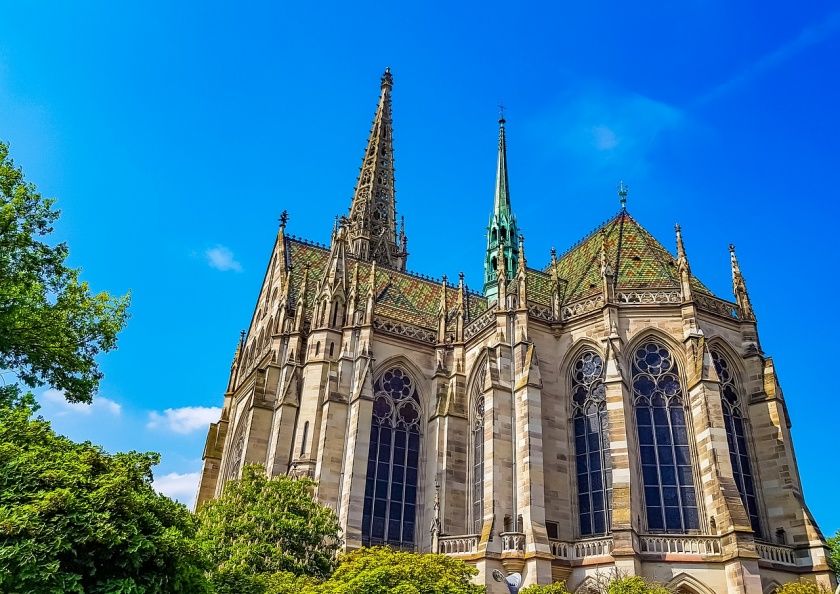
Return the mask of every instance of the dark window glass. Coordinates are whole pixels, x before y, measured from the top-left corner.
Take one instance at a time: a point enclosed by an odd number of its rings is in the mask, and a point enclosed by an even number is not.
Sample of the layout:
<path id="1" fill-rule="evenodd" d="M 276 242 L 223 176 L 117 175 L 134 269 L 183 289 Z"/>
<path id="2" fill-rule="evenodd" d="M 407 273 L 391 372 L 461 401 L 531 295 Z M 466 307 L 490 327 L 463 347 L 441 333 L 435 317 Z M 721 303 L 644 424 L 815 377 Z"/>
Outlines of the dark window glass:
<path id="1" fill-rule="evenodd" d="M 472 529 L 473 534 L 480 534 L 482 529 L 484 512 L 484 460 L 485 400 L 482 391 L 485 383 L 486 363 L 482 362 L 473 384 L 472 393 L 472 403 L 473 401 L 471 434 L 472 448 L 471 491 L 471 507 Z"/>
<path id="2" fill-rule="evenodd" d="M 611 482 L 608 431 L 606 408 L 605 387 L 603 383 L 604 366 L 602 358 L 593 351 L 585 351 L 574 363 L 572 371 L 572 412 L 575 441 L 580 531 L 581 537 L 609 532 Z"/>
<path id="3" fill-rule="evenodd" d="M 690 458 L 685 406 L 677 366 L 667 348 L 653 341 L 649 341 L 638 347 L 633 357 L 633 393 L 642 468 L 648 529 L 652 531 L 681 532 L 699 529 L 699 520 L 693 474 Z"/>
<path id="4" fill-rule="evenodd" d="M 382 374 L 374 384 L 375 395 L 372 418 L 368 466 L 363 514 L 362 541 L 365 546 L 386 544 L 398 548 L 414 550 L 414 534 L 417 475 L 420 435 L 420 406 L 413 380 L 401 367 L 393 367 Z"/>
<path id="5" fill-rule="evenodd" d="M 720 382 L 723 414 L 734 477 L 743 503 L 749 516 L 753 530 L 758 537 L 762 536 L 757 503 L 755 499 L 754 482 L 747 443 L 744 419 L 741 407 L 734 375 L 730 364 L 720 351 L 712 349 L 711 354 Z"/>

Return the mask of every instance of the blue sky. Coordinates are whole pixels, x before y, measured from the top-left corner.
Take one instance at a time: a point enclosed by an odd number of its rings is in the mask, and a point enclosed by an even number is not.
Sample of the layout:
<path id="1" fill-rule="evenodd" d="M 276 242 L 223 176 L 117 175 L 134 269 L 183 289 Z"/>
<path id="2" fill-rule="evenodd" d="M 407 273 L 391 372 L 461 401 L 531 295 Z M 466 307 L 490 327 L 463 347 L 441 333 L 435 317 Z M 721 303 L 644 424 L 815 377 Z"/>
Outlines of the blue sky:
<path id="1" fill-rule="evenodd" d="M 840 419 L 840 399 L 831 396 L 839 367 L 831 343 L 833 303 L 837 293 L 837 164 L 840 160 L 840 86 L 836 74 L 840 45 L 840 14 L 831 2 L 737 3 L 710 0 L 673 3 L 440 4 L 147 2 L 14 3 L 4 7 L 0 30 L 0 135 L 31 179 L 64 210 L 55 237 L 70 242 L 71 258 L 97 290 L 133 294 L 132 317 L 116 351 L 101 359 L 106 378 L 94 407 L 65 406 L 54 392 L 43 393 L 44 412 L 61 432 L 115 449 L 161 450 L 163 489 L 190 501 L 208 420 L 219 406 L 238 333 L 248 322 L 282 209 L 290 210 L 290 233 L 327 242 L 333 219 L 349 205 L 384 66 L 390 65 L 395 75 L 394 104 L 398 209 L 406 217 L 411 270 L 437 276 L 465 271 L 469 285 L 480 287 L 484 227 L 491 207 L 499 101 L 506 105 L 511 193 L 532 266 L 546 263 L 551 245 L 562 251 L 618 210 L 615 188 L 621 178 L 630 186 L 629 211 L 670 248 L 674 223 L 681 222 L 693 272 L 720 295 L 731 295 L 727 245 L 735 242 L 759 321 L 763 348 L 776 360 L 793 425 L 798 462 L 810 508 L 827 534 L 840 528 L 835 492 L 839 457 L 825 448 Z"/>

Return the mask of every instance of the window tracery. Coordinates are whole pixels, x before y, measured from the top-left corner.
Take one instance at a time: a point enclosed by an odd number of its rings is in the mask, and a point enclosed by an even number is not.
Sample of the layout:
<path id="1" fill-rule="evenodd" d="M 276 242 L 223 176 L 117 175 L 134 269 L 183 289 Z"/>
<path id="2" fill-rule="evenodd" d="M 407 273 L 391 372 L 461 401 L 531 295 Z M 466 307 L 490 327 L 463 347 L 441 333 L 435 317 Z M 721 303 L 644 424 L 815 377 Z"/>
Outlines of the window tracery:
<path id="1" fill-rule="evenodd" d="M 610 530 L 611 466 L 609 452 L 608 425 L 605 387 L 603 383 L 604 365 L 601 356 L 588 349 L 575 362 L 572 371 L 572 399 L 578 494 L 579 527 L 581 536 L 604 534 Z"/>
<path id="2" fill-rule="evenodd" d="M 398 548 L 413 549 L 415 537 L 421 409 L 415 383 L 409 374 L 401 366 L 393 366 L 377 378 L 374 384 L 374 397 L 363 516 L 362 539 L 363 546 L 387 545 Z"/>
<path id="3" fill-rule="evenodd" d="M 485 399 L 482 393 L 486 370 L 486 364 L 482 363 L 480 370 L 474 381 L 473 390 L 473 411 L 471 429 L 472 447 L 472 478 L 471 483 L 472 491 L 471 495 L 472 503 L 472 534 L 480 534 L 483 526 L 484 502 L 484 451 L 485 439 L 484 435 Z"/>
<path id="4" fill-rule="evenodd" d="M 641 461 L 648 529 L 653 532 L 683 532 L 699 529 L 698 505 L 689 442 L 686 410 L 678 368 L 672 354 L 665 346 L 653 340 L 649 340 L 638 347 L 633 354 L 632 370 L 633 380 L 632 386 Z"/>
<path id="5" fill-rule="evenodd" d="M 746 423 L 742 410 L 735 378 L 730 363 L 719 350 L 714 349 L 710 352 L 719 378 L 724 421 L 727 437 L 733 474 L 743 503 L 750 519 L 751 524 L 756 536 L 761 536 L 760 524 L 757 499 L 745 427 Z"/>

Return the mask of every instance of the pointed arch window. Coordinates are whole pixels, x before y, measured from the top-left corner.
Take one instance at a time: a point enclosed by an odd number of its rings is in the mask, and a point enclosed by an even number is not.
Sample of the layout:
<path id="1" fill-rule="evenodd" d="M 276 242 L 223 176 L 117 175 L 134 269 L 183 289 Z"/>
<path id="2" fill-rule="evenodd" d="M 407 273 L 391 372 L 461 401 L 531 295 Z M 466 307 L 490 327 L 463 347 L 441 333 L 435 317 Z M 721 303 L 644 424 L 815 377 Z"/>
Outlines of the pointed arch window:
<path id="1" fill-rule="evenodd" d="M 750 519 L 751 525 L 757 537 L 761 536 L 757 499 L 745 427 L 746 422 L 741 408 L 739 394 L 731 365 L 724 355 L 718 350 L 712 349 L 711 354 L 720 382 L 721 397 L 724 421 L 734 478 L 738 488 L 740 496 Z"/>
<path id="2" fill-rule="evenodd" d="M 672 354 L 664 345 L 652 340 L 640 345 L 633 354 L 632 372 L 634 404 L 640 451 L 648 529 L 653 532 L 679 533 L 699 529 L 699 513 L 689 443 L 686 408 L 677 365 Z"/>
<path id="3" fill-rule="evenodd" d="M 374 384 L 374 396 L 362 526 L 362 542 L 364 546 L 389 545 L 396 548 L 413 549 L 415 538 L 417 493 L 421 411 L 415 384 L 410 375 L 400 366 L 390 368 L 377 378 Z"/>
<path id="4" fill-rule="evenodd" d="M 473 398 L 473 409 L 471 429 L 472 448 L 471 503 L 472 529 L 473 534 L 480 534 L 482 530 L 484 511 L 484 469 L 485 437 L 484 433 L 485 413 L 485 399 L 482 393 L 485 381 L 486 365 L 482 363 L 480 370 L 475 379 L 472 392 Z"/>
<path id="5" fill-rule="evenodd" d="M 611 479 L 605 387 L 603 381 L 604 367 L 602 357 L 593 351 L 587 349 L 575 362 L 572 369 L 572 417 L 575 445 L 577 475 L 579 524 L 581 536 L 606 534 L 610 528 Z"/>

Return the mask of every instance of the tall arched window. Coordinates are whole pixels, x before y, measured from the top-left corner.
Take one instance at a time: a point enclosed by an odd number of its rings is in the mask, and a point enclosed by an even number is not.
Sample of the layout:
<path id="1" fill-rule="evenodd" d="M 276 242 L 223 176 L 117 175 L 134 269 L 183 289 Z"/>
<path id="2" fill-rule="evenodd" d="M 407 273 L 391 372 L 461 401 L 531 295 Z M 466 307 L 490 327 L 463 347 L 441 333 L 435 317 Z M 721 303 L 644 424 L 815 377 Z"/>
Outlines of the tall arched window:
<path id="1" fill-rule="evenodd" d="M 744 417 L 741 409 L 739 396 L 734 376 L 730 364 L 720 351 L 712 349 L 711 354 L 720 382 L 723 414 L 734 477 L 743 503 L 750 519 L 751 524 L 756 536 L 761 536 L 758 507 L 746 435 Z"/>
<path id="2" fill-rule="evenodd" d="M 384 372 L 374 383 L 374 399 L 363 515 L 362 542 L 364 546 L 387 545 L 399 548 L 414 549 L 419 450 L 420 442 L 420 405 L 414 381 L 402 367 L 395 366 Z"/>
<path id="3" fill-rule="evenodd" d="M 572 370 L 572 400 L 578 492 L 579 523 L 581 536 L 604 534 L 609 531 L 610 519 L 611 478 L 605 388 L 603 381 L 604 364 L 601 356 L 588 349 L 577 359 Z"/>
<path id="4" fill-rule="evenodd" d="M 472 466 L 471 489 L 472 509 L 471 509 L 473 533 L 480 534 L 482 530 L 484 510 L 484 447 L 485 441 L 484 432 L 485 401 L 483 392 L 486 364 L 482 363 L 474 382 L 472 393 L 473 409 L 471 432 L 472 446 Z"/>
<path id="5" fill-rule="evenodd" d="M 666 347 L 652 340 L 644 343 L 634 351 L 632 365 L 633 393 L 640 450 L 648 530 L 679 533 L 699 529 L 699 518 L 689 443 L 686 409 L 677 366 L 672 355 Z"/>

